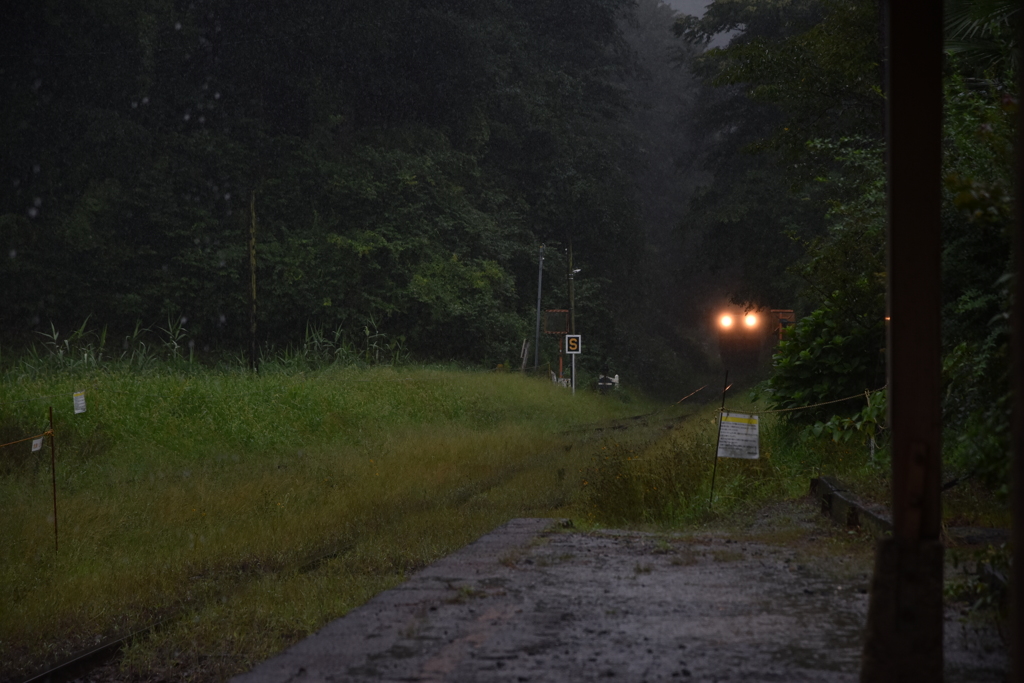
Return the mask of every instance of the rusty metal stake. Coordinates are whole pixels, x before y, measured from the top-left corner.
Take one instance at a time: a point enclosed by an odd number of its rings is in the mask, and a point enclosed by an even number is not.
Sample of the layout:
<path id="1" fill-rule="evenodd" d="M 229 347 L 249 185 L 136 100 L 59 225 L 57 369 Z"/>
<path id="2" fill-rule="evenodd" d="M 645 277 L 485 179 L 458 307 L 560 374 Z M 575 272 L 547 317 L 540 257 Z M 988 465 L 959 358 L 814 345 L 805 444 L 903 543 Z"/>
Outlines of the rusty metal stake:
<path id="1" fill-rule="evenodd" d="M 722 418 L 724 414 L 725 395 L 730 386 L 728 383 L 728 370 L 726 370 L 724 382 L 723 386 L 722 399 L 718 421 L 718 436 L 716 443 L 714 458 L 713 474 L 711 484 L 709 496 L 709 510 L 712 505 L 715 480 L 717 471 L 718 453 L 718 442 L 720 441 L 722 422 Z"/>
<path id="2" fill-rule="evenodd" d="M 51 454 L 51 469 L 52 489 L 55 542 L 55 553 L 59 552 L 58 537 L 57 500 L 56 489 L 55 466 L 55 439 L 54 430 L 53 411 L 52 406 L 49 409 L 49 438 Z"/>

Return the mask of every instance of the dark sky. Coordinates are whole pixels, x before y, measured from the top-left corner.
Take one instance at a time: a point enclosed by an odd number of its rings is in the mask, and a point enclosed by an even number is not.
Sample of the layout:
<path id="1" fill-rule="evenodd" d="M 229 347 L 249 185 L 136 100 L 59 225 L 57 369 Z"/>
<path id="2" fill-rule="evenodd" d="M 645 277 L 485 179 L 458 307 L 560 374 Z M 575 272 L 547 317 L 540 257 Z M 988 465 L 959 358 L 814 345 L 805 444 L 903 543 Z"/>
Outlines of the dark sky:
<path id="1" fill-rule="evenodd" d="M 711 0 L 661 0 L 678 12 L 699 16 L 702 15 L 705 7 L 710 4 Z"/>

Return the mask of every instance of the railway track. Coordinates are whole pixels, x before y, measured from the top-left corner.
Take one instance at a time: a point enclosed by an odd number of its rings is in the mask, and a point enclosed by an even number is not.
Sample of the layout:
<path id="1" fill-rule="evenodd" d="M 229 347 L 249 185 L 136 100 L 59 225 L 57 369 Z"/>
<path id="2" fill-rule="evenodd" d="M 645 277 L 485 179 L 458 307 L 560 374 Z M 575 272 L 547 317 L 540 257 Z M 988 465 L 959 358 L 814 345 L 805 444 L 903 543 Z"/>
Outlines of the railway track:
<path id="1" fill-rule="evenodd" d="M 169 627 L 185 616 L 185 611 L 171 614 L 156 622 L 120 637 L 110 639 L 80 651 L 60 661 L 48 665 L 25 677 L 5 679 L 1 683 L 68 683 L 84 678 L 88 680 L 89 674 L 116 661 L 121 652 L 130 644 L 144 640 L 157 631 Z M 250 580 L 260 576 L 293 572 L 304 574 L 315 571 L 328 562 L 342 556 L 354 548 L 355 544 L 351 539 L 345 539 L 330 551 L 316 555 L 280 568 L 263 570 L 250 575 Z M 651 418 L 662 411 L 634 416 L 614 421 L 610 424 L 585 425 L 583 429 L 598 436 L 606 430 L 616 431 L 648 426 Z M 676 418 L 659 418 L 668 428 L 688 416 L 684 415 Z M 234 590 L 241 590 L 250 581 L 239 581 Z"/>
<path id="2" fill-rule="evenodd" d="M 68 683 L 82 677 L 115 659 L 124 647 L 137 639 L 147 637 L 156 630 L 174 621 L 176 617 L 163 620 L 122 637 L 108 640 L 94 647 L 84 650 L 24 678 L 16 679 L 17 683 Z"/>
<path id="3" fill-rule="evenodd" d="M 145 627 L 123 636 L 107 640 L 97 645 L 78 652 L 60 661 L 47 666 L 25 677 L 10 679 L 6 683 L 68 683 L 84 677 L 115 660 L 124 648 L 134 642 L 145 639 L 157 631 L 173 624 L 184 616 L 184 611 L 166 617 Z M 344 542 L 335 549 L 273 571 L 260 572 L 260 576 L 269 573 L 278 574 L 293 571 L 303 574 L 314 571 L 325 563 L 338 557 L 349 551 L 355 545 L 350 542 Z M 240 590 L 247 582 L 240 582 L 235 590 Z"/>

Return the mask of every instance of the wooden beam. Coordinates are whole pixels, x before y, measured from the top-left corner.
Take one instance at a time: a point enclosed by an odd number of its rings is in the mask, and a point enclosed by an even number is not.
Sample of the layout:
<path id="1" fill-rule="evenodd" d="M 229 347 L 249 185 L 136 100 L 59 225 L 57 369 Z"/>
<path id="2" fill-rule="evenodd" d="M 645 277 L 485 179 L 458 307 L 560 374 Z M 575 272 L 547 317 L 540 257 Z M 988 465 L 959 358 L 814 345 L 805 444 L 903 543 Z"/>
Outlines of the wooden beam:
<path id="1" fill-rule="evenodd" d="M 1024 208 L 1019 198 L 1024 198 L 1024 146 L 1021 139 L 1024 121 L 1024 109 L 1018 108 L 1016 155 L 1016 224 L 1013 236 L 1014 268 L 1015 277 L 1011 318 L 1011 389 L 1013 393 L 1013 404 L 1011 440 L 1013 461 L 1011 490 L 1013 559 L 1010 592 L 1010 611 L 1011 623 L 1009 649 L 1011 658 L 1011 673 L 1009 681 L 1024 683 L 1024 590 L 1020 589 L 1024 581 L 1024 277 L 1020 277 L 1024 270 Z M 1024 19 L 1018 18 L 1018 45 L 1024 44 Z M 1024 93 L 1024 69 L 1018 69 L 1018 93 Z"/>
<path id="2" fill-rule="evenodd" d="M 941 364 L 940 309 L 941 222 L 942 50 L 941 2 L 891 2 L 890 88 L 887 138 L 889 151 L 888 308 L 887 356 L 889 420 L 892 427 L 893 461 L 893 535 L 904 540 L 937 539 L 940 531 L 941 446 L 940 371 Z"/>
<path id="3" fill-rule="evenodd" d="M 888 308 L 887 357 L 889 416 L 892 439 L 893 538 L 879 542 L 869 610 L 868 625 L 861 675 L 861 681 L 941 681 L 943 665 L 942 644 L 942 545 L 938 539 L 941 526 L 940 289 L 941 251 L 942 3 L 931 0 L 890 0 L 885 7 L 889 35 L 887 79 L 888 227 Z"/>

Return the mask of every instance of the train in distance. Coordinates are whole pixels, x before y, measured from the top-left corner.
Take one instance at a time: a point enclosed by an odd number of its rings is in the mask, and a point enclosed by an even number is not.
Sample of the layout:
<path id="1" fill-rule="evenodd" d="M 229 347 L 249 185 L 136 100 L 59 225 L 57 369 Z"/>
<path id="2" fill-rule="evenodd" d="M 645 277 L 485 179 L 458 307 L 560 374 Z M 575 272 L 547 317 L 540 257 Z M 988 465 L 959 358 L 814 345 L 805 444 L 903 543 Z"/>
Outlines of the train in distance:
<path id="1" fill-rule="evenodd" d="M 715 327 L 717 331 L 719 350 L 724 367 L 740 370 L 753 368 L 757 366 L 766 350 L 770 350 L 781 337 L 783 329 L 794 324 L 796 320 L 793 310 L 785 309 L 751 309 L 734 308 L 721 310 L 716 314 Z"/>

